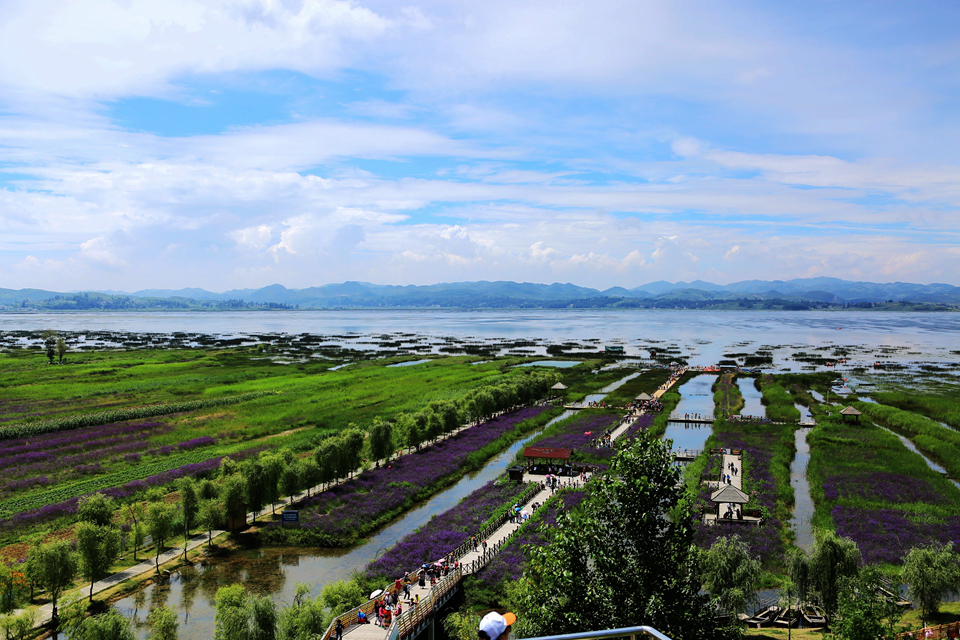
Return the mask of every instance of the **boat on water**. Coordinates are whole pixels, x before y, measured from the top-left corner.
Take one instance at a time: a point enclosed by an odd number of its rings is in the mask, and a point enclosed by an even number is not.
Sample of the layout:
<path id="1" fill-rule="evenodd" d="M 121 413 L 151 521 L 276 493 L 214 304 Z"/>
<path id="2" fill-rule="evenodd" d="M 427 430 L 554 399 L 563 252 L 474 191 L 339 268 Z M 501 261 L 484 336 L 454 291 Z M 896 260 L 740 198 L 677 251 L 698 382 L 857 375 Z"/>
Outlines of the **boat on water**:
<path id="1" fill-rule="evenodd" d="M 813 605 L 806 604 L 801 609 L 802 616 L 804 621 L 804 626 L 814 628 L 821 628 L 826 626 L 826 619 L 823 611 L 819 608 Z"/>
<path id="2" fill-rule="evenodd" d="M 800 617 L 795 606 L 790 607 L 782 608 L 779 614 L 774 621 L 774 626 L 782 628 L 788 628 L 797 627 Z"/>
<path id="3" fill-rule="evenodd" d="M 782 610 L 781 606 L 773 604 L 768 606 L 745 620 L 744 623 L 751 627 L 761 627 L 772 626 Z"/>

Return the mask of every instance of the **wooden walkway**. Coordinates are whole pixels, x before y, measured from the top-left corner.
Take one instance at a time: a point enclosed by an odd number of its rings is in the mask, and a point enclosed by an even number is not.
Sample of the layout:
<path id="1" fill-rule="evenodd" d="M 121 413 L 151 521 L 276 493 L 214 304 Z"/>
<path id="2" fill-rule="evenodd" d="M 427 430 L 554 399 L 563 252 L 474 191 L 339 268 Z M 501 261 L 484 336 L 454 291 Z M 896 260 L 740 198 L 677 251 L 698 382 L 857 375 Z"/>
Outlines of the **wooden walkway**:
<path id="1" fill-rule="evenodd" d="M 406 638 L 417 634 L 425 624 L 429 623 L 436 612 L 459 586 L 463 576 L 479 571 L 508 543 L 510 538 L 523 524 L 507 521 L 491 532 L 482 532 L 478 539 L 481 544 L 472 549 L 469 544 L 461 545 L 462 553 L 453 557 L 461 566 L 431 586 L 428 579 L 423 587 L 419 586 L 415 571 L 408 575 L 410 598 L 401 599 L 403 613 L 388 628 L 377 626 L 375 613 L 371 613 L 378 598 L 339 616 L 344 628 L 343 636 L 349 635 L 350 640 L 386 640 L 391 637 Z M 551 489 L 543 489 L 528 499 L 527 503 L 544 503 L 555 494 Z M 357 624 L 357 614 L 363 609 L 371 622 L 367 624 Z M 334 637 L 335 618 L 321 640 L 330 640 Z M 539 483 L 539 478 L 525 476 L 524 480 Z M 384 593 L 393 592 L 393 584 Z M 483 539 L 488 544 L 482 545 Z"/>

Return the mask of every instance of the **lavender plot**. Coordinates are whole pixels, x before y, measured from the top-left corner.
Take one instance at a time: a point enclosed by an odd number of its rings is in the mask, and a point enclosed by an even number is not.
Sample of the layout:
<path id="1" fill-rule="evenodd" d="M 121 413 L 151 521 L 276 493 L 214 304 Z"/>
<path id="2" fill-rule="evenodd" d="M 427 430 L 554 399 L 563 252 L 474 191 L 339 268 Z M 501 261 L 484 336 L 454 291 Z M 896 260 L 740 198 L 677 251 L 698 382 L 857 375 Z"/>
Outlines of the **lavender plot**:
<path id="1" fill-rule="evenodd" d="M 384 555 L 367 567 L 366 572 L 369 577 L 384 577 L 390 579 L 402 575 L 426 562 L 433 562 L 456 548 L 479 530 L 482 525 L 499 509 L 512 503 L 523 493 L 526 485 L 513 482 L 499 483 L 492 481 L 473 492 L 453 508 L 434 518 L 418 530 L 406 536 Z"/>
<path id="2" fill-rule="evenodd" d="M 521 409 L 460 432 L 451 438 L 424 448 L 418 452 L 400 457 L 390 465 L 364 472 L 355 478 L 312 497 L 304 502 L 301 514 L 301 526 L 322 534 L 332 543 L 350 541 L 423 497 L 431 486 L 462 471 L 468 455 L 516 428 L 522 422 L 538 415 L 549 408 L 540 406 Z"/>

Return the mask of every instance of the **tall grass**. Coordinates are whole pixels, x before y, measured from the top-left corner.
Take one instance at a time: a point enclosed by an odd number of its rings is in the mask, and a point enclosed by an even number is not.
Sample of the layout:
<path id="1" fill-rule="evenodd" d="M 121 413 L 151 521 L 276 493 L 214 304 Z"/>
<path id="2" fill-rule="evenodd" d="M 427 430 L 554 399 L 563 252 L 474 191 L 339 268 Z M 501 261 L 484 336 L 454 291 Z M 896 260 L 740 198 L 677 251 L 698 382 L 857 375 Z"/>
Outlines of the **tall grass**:
<path id="1" fill-rule="evenodd" d="M 881 423 L 905 434 L 922 451 L 940 462 L 952 477 L 960 479 L 960 432 L 942 426 L 932 419 L 907 411 L 881 404 L 857 402 L 853 404 L 861 411 Z"/>
<path id="2" fill-rule="evenodd" d="M 794 405 L 794 399 L 779 382 L 775 381 L 773 375 L 767 375 L 757 379 L 756 384 L 762 395 L 761 402 L 766 408 L 767 417 L 775 422 L 797 423 L 800 419 L 800 412 Z"/>
<path id="3" fill-rule="evenodd" d="M 897 391 L 880 392 L 873 394 L 873 398 L 882 404 L 891 405 L 903 410 L 915 412 L 945 423 L 960 430 L 960 388 L 954 387 L 946 393 L 939 392 L 935 394 Z"/>

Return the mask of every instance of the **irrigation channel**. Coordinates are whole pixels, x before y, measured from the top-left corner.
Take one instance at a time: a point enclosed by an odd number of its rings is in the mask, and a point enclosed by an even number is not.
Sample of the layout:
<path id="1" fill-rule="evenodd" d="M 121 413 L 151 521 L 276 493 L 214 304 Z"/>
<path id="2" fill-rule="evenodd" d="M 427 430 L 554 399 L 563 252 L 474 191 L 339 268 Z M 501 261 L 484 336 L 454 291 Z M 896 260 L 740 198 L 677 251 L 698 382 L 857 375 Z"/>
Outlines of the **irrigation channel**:
<path id="1" fill-rule="evenodd" d="M 147 638 L 146 617 L 150 610 L 164 604 L 177 611 L 180 623 L 179 640 L 208 640 L 213 637 L 215 617 L 215 595 L 218 587 L 241 583 L 251 593 L 270 596 L 278 603 L 289 604 L 293 599 L 296 584 L 302 582 L 313 586 L 312 595 L 318 595 L 325 584 L 350 578 L 354 571 L 359 571 L 403 537 L 425 524 L 434 516 L 451 509 L 472 492 L 503 474 L 526 444 L 540 434 L 540 430 L 516 442 L 477 472 L 462 479 L 370 537 L 365 543 L 351 549 L 314 549 L 294 547 L 270 547 L 234 552 L 195 565 L 181 568 L 168 578 L 146 585 L 116 602 L 113 607 L 134 621 L 137 638 Z M 597 401 L 638 375 L 637 371 L 603 388 L 600 393 L 588 396 L 591 401 Z M 575 414 L 575 410 L 567 410 L 546 424 L 544 429 Z"/>

